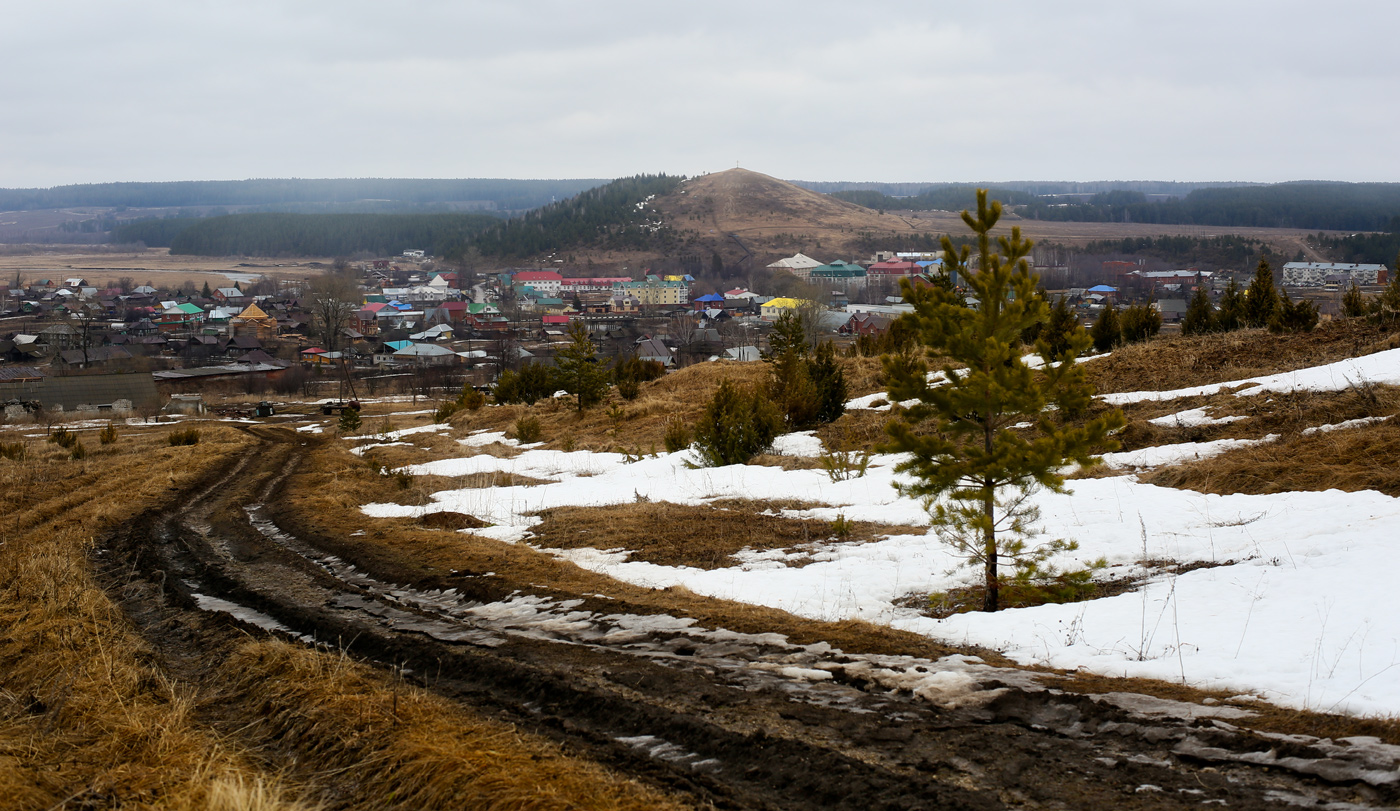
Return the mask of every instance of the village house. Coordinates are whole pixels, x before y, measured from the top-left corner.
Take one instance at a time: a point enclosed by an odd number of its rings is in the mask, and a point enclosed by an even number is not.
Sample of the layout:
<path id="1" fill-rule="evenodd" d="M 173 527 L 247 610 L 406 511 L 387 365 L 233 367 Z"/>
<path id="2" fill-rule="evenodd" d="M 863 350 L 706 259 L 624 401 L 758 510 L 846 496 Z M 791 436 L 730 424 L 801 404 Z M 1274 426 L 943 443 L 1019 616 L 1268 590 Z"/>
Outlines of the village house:
<path id="1" fill-rule="evenodd" d="M 798 253 L 793 256 L 766 265 L 769 269 L 786 271 L 803 281 L 807 281 L 812 271 L 817 268 L 822 266 L 822 263 L 803 254 Z"/>

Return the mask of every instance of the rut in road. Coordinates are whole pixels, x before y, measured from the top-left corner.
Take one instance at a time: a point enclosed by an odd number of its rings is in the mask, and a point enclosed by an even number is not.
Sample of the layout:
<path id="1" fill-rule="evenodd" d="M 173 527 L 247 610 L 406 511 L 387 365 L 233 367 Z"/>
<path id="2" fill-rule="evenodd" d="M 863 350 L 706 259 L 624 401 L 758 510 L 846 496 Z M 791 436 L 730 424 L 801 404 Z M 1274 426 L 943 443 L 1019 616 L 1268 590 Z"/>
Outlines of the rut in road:
<path id="1" fill-rule="evenodd" d="M 152 577 L 162 571 L 169 594 L 188 610 L 213 610 L 311 644 L 327 644 L 397 668 L 421 686 L 546 735 L 599 762 L 702 804 L 736 808 L 1196 807 L 1210 802 L 1251 809 L 1281 802 L 1395 803 L 1400 749 L 1379 744 L 1351 745 L 1247 731 L 1231 723 L 1249 716 L 1245 709 L 1200 706 L 1123 693 L 1093 696 L 1065 693 L 1047 685 L 1044 674 L 991 666 L 967 655 L 935 659 L 844 652 L 824 643 L 798 645 L 777 634 L 738 633 L 669 615 L 585 609 L 585 600 L 540 596 L 524 584 L 502 585 L 500 578 L 466 578 L 446 589 L 392 583 L 278 527 L 270 516 L 309 441 L 285 431 L 258 429 L 264 452 L 244 459 L 178 510 L 129 527 L 112 545 L 114 556 Z"/>

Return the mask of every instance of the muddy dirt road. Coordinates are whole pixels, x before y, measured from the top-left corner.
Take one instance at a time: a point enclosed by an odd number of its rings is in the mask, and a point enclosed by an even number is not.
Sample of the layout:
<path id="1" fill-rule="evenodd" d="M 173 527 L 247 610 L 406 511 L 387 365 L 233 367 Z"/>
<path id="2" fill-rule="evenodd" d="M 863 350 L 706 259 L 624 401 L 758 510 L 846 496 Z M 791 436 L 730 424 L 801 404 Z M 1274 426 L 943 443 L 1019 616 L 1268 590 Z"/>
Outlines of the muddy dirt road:
<path id="1" fill-rule="evenodd" d="M 901 809 L 1267 807 L 1384 807 L 1400 803 L 1400 748 L 1362 740 L 1346 743 L 1246 731 L 1237 724 L 1248 710 L 1173 702 L 1127 693 L 1088 696 L 1055 691 L 1037 673 L 990 666 L 973 657 L 921 658 L 847 653 L 825 644 L 796 645 L 776 634 L 737 633 L 583 594 L 569 600 L 483 572 L 460 572 L 452 583 L 393 583 L 360 562 L 328 553 L 326 539 L 294 536 L 278 525 L 276 506 L 311 439 L 282 429 L 253 428 L 261 447 L 165 512 L 131 524 L 102 547 L 98 557 L 113 593 L 173 670 L 196 668 L 239 626 L 347 650 L 443 696 L 550 738 L 579 754 L 703 807 L 758 809 Z"/>

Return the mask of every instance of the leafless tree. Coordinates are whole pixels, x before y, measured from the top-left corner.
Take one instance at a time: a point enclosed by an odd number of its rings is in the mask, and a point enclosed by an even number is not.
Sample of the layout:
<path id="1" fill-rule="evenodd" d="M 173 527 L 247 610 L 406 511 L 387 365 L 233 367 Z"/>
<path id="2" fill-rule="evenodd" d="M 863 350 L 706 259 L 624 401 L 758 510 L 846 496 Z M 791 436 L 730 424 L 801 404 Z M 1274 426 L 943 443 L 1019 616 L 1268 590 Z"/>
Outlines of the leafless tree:
<path id="1" fill-rule="evenodd" d="M 312 279 L 307 286 L 307 304 L 311 312 L 313 333 L 320 337 L 328 352 L 338 351 L 343 330 L 349 327 L 354 314 L 362 302 L 359 286 L 353 277 L 344 273 L 327 273 Z"/>

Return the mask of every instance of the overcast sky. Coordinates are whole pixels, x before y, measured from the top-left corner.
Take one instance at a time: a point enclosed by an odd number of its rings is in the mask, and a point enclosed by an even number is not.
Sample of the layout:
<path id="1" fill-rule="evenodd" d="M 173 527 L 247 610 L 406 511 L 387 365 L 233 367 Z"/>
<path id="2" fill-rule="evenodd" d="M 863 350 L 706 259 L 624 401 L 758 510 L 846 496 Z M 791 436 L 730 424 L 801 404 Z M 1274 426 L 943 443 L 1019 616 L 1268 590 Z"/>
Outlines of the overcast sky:
<path id="1" fill-rule="evenodd" d="M 696 174 L 737 165 L 789 179 L 919 181 L 1157 179 L 1274 181 L 1304 179 L 1400 181 L 1400 1 L 1364 0 L 971 2 L 942 0 L 631 2 L 415 0 L 150 1 L 8 0 L 0 17 L 0 188 L 89 182 L 267 177 L 612 177 L 647 172 Z"/>

